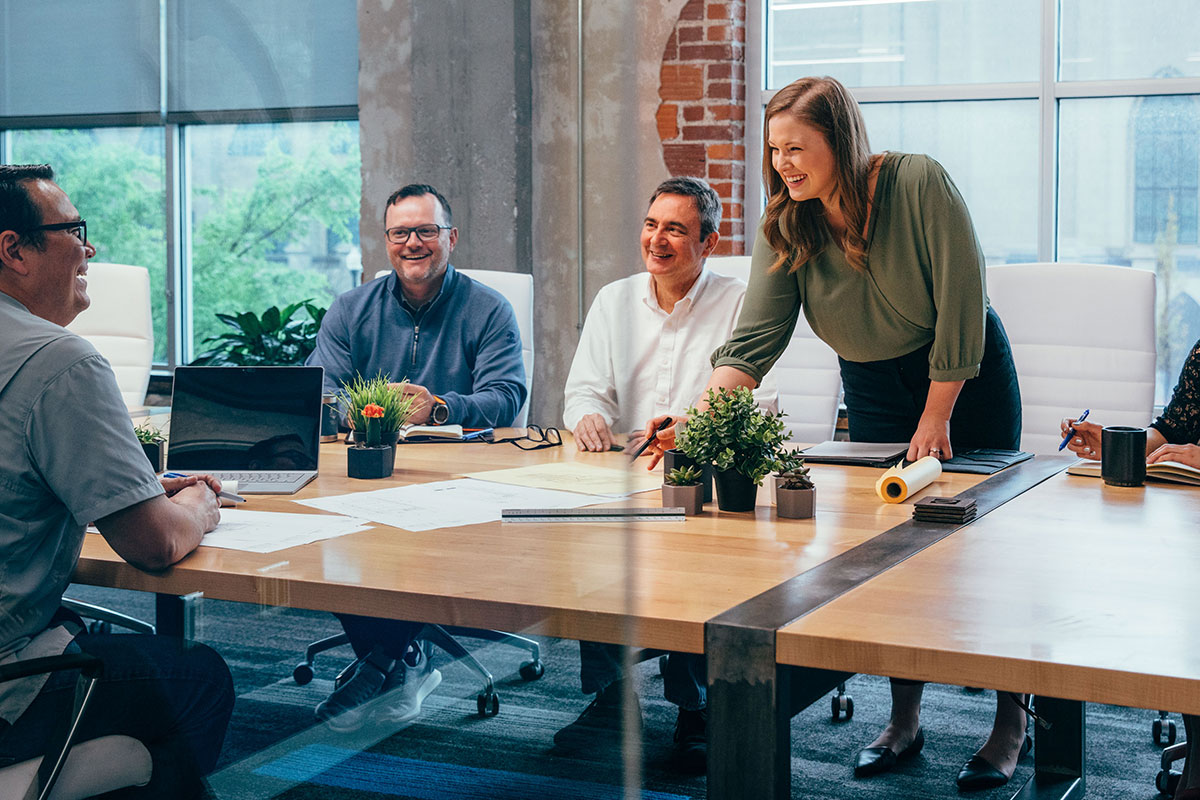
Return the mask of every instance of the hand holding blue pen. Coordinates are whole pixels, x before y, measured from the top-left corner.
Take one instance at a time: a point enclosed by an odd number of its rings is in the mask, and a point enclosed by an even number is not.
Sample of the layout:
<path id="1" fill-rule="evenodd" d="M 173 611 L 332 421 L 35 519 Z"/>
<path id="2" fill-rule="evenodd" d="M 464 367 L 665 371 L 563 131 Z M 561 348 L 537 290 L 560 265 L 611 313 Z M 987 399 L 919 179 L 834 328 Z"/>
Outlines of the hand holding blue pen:
<path id="1" fill-rule="evenodd" d="M 240 503 L 245 502 L 245 498 L 233 493 L 221 491 L 216 493 L 218 497 L 228 500 L 234 503 Z M 161 477 L 168 478 L 185 478 L 193 476 L 184 473 L 172 472 L 164 472 Z"/>
<path id="2" fill-rule="evenodd" d="M 1076 429 L 1073 425 L 1068 428 L 1063 440 L 1060 444 L 1058 448 L 1060 452 L 1067 446 L 1070 441 L 1076 434 Z M 1090 412 L 1090 409 L 1085 409 L 1079 417 L 1075 420 L 1075 424 L 1085 421 Z"/>

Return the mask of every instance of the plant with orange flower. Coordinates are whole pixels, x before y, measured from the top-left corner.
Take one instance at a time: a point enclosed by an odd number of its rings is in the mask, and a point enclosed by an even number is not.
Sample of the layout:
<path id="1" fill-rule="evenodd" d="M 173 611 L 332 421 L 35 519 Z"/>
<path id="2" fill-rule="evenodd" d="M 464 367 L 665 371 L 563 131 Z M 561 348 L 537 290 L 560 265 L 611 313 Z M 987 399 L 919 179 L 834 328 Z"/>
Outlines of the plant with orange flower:
<path id="1" fill-rule="evenodd" d="M 392 385 L 388 376 L 380 373 L 368 380 L 358 376 L 344 385 L 338 396 L 351 427 L 364 433 L 370 438 L 370 423 L 372 419 L 376 422 L 380 436 L 398 431 L 414 413 L 415 395 L 404 395 L 403 384 Z M 373 410 L 371 416 L 366 413 L 367 409 Z"/>

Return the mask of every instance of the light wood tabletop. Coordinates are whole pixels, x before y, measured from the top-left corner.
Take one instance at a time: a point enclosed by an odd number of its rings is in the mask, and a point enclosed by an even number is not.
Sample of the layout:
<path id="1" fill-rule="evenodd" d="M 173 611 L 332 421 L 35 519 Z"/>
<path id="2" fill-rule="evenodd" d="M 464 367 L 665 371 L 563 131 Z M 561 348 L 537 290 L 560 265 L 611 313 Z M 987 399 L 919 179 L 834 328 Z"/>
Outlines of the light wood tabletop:
<path id="1" fill-rule="evenodd" d="M 1191 632 L 1200 629 L 1200 607 L 1185 598 L 1200 572 L 1200 489 L 1156 482 L 1137 488 L 1108 487 L 1099 479 L 1059 474 L 952 535 L 777 632 L 777 654 L 780 663 L 1029 692 L 1059 698 L 1200 713 L 1200 647 Z"/>
<path id="2" fill-rule="evenodd" d="M 263 604 L 366 614 L 455 625 L 496 628 L 701 653 L 705 620 L 853 547 L 908 518 L 912 504 L 884 505 L 872 493 L 878 469 L 812 466 L 817 488 L 817 516 L 811 520 L 778 520 L 764 488 L 754 514 L 718 512 L 714 501 L 703 515 L 680 522 L 630 523 L 491 523 L 415 533 L 376 524 L 372 530 L 267 554 L 202 547 L 164 574 L 150 575 L 121 562 L 98 535 L 88 535 L 76 575 L 77 582 L 179 595 L 202 591 L 207 597 Z M 402 444 L 393 477 L 369 482 L 345 478 L 345 445 L 323 445 L 320 477 L 292 497 L 250 496 L 244 509 L 322 513 L 291 501 L 440 480 L 475 471 L 572 460 L 627 469 L 628 459 L 620 453 L 580 454 L 568 437 L 561 447 L 526 452 L 508 444 Z M 921 494 L 953 494 L 978 482 L 979 476 L 946 474 Z M 658 491 L 633 495 L 624 505 L 659 506 Z"/>

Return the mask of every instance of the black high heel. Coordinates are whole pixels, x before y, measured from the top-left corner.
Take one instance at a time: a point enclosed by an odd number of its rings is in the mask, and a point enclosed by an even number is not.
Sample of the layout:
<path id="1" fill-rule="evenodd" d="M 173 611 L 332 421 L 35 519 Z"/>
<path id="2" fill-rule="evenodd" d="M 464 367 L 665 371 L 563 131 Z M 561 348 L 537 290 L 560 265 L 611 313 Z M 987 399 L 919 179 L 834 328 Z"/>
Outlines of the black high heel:
<path id="1" fill-rule="evenodd" d="M 918 729 L 916 735 L 910 744 L 898 753 L 885 746 L 863 748 L 858 753 L 854 770 L 855 777 L 867 777 L 887 772 L 896 766 L 900 761 L 911 759 L 920 753 L 925 741 L 922 727 Z"/>
<path id="2" fill-rule="evenodd" d="M 1010 780 L 1011 775 L 1006 775 L 977 753 L 972 755 L 960 770 L 956 780 L 959 791 L 964 792 L 969 792 L 995 788 L 1002 786 Z M 1033 738 L 1026 734 L 1018 760 L 1026 755 L 1033 749 Z"/>

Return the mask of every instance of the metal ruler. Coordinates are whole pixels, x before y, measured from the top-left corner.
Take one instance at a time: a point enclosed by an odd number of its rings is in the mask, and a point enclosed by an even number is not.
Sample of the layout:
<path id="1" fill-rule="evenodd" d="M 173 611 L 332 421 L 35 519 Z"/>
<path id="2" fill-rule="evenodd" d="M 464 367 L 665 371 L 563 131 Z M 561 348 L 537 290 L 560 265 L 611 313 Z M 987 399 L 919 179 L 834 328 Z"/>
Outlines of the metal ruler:
<path id="1" fill-rule="evenodd" d="M 590 508 L 556 509 L 502 509 L 502 523 L 556 522 L 682 522 L 685 518 L 683 507 L 657 507 L 653 508 Z"/>

